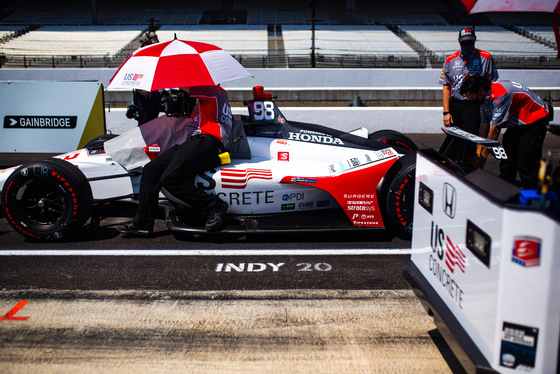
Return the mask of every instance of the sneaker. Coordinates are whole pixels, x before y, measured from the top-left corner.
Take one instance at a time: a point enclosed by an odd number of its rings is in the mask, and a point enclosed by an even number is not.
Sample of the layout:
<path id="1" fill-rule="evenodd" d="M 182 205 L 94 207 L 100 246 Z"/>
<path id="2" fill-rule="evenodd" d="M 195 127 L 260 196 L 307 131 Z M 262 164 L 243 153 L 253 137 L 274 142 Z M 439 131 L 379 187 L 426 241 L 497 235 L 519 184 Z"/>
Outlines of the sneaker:
<path id="1" fill-rule="evenodd" d="M 147 237 L 152 235 L 153 231 L 152 230 L 142 229 L 135 227 L 133 223 L 128 223 L 128 224 L 117 226 L 117 231 L 121 233 L 126 235 L 133 236 Z"/>
<path id="2" fill-rule="evenodd" d="M 220 229 L 224 222 L 225 214 L 229 205 L 225 202 L 219 199 L 219 204 L 216 204 L 217 206 L 210 209 L 207 221 L 206 222 L 205 229 L 208 231 L 215 231 Z"/>

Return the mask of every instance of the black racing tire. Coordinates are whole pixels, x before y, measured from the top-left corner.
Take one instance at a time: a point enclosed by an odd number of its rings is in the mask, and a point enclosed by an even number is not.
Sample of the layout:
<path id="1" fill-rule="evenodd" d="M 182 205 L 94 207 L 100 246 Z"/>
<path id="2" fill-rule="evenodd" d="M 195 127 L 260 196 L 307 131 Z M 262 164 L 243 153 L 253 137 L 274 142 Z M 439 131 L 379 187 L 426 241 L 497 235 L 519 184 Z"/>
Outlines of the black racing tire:
<path id="1" fill-rule="evenodd" d="M 397 131 L 393 130 L 385 129 L 387 130 L 380 130 L 369 134 L 368 139 L 386 144 L 399 149 L 396 150 L 417 151 L 418 148 L 414 141 L 409 138 L 405 135 Z"/>
<path id="2" fill-rule="evenodd" d="M 103 145 L 105 141 L 112 139 L 118 136 L 117 134 L 105 134 L 100 136 L 99 136 L 92 139 L 83 147 L 91 151 L 92 150 L 101 150 L 103 149 Z"/>
<path id="3" fill-rule="evenodd" d="M 40 241 L 56 241 L 70 236 L 80 229 L 90 216 L 92 205 L 92 193 L 90 185 L 85 176 L 77 167 L 66 161 L 52 158 L 30 162 L 21 166 L 12 173 L 5 183 L 2 193 L 2 206 L 4 215 L 12 227 L 20 234 L 30 239 Z"/>
<path id="4" fill-rule="evenodd" d="M 415 187 L 416 152 L 405 155 L 397 160 L 389 170 L 383 180 L 379 194 L 381 207 L 385 224 L 394 234 L 403 239 L 410 240 L 412 236 Z"/>

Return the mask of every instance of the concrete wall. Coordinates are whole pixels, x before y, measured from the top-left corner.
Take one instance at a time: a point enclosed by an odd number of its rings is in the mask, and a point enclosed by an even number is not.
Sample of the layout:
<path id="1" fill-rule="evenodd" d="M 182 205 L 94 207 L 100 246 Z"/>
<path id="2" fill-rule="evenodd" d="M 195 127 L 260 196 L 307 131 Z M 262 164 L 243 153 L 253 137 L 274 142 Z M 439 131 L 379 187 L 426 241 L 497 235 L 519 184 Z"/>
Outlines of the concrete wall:
<path id="1" fill-rule="evenodd" d="M 438 87 L 437 82 L 441 69 L 249 69 L 255 78 L 246 78 L 222 84 L 226 88 L 244 88 L 248 89 L 256 85 L 261 85 L 267 88 L 310 88 L 314 87 L 325 88 L 386 88 L 390 87 L 407 88 L 423 88 Z M 0 69 L 0 80 L 56 80 L 93 80 L 102 82 L 105 87 L 109 84 L 110 79 L 117 69 Z M 500 70 L 500 79 L 517 81 L 531 88 L 560 88 L 560 73 L 556 70 Z"/>
<path id="2" fill-rule="evenodd" d="M 405 133 L 441 133 L 442 117 L 441 108 L 425 107 L 304 107 L 280 107 L 281 111 L 288 120 L 318 124 L 346 131 L 350 131 L 360 127 L 366 127 L 369 132 L 385 129 L 393 129 Z M 113 133 L 121 134 L 137 126 L 137 121 L 126 118 L 126 109 L 120 108 L 106 111 L 107 128 Z M 232 108 L 233 114 L 248 114 L 247 108 Z"/>
<path id="3" fill-rule="evenodd" d="M 230 97 L 249 98 L 253 85 L 263 85 L 265 89 L 281 96 L 295 100 L 305 95 L 306 100 L 348 100 L 360 93 L 366 93 L 378 98 L 389 96 L 388 106 L 372 107 L 279 107 L 287 119 L 303 122 L 315 123 L 347 131 L 360 127 L 366 127 L 370 132 L 382 129 L 393 129 L 406 133 L 439 133 L 442 122 L 441 106 L 427 107 L 391 107 L 390 100 L 397 101 L 407 95 L 415 100 L 441 100 L 441 87 L 436 83 L 441 69 L 249 69 L 254 76 L 222 84 L 230 93 Z M 60 81 L 92 80 L 102 82 L 106 88 L 116 69 L 0 69 L 0 81 Z M 500 70 L 500 78 L 520 82 L 536 90 L 542 95 L 549 91 L 560 94 L 560 75 L 558 71 L 536 70 Z M 112 109 L 106 112 L 107 128 L 113 132 L 119 134 L 135 126 L 136 122 L 126 118 L 124 109 Z M 246 108 L 232 108 L 236 114 L 246 113 Z M 129 94 L 125 91 L 125 102 Z"/>

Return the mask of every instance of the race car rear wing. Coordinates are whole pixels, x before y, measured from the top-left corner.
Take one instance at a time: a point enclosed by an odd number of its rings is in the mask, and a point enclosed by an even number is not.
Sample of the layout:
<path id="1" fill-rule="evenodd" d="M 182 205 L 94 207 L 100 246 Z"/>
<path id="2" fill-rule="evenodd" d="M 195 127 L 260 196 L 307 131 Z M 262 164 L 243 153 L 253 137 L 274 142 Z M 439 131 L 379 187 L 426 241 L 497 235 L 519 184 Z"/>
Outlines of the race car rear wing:
<path id="1" fill-rule="evenodd" d="M 497 159 L 500 160 L 507 159 L 507 155 L 504 149 L 500 143 L 494 140 L 489 139 L 479 136 L 472 134 L 455 126 L 453 127 L 442 127 L 442 131 L 448 135 L 454 137 L 470 141 L 483 146 L 485 148 Z"/>

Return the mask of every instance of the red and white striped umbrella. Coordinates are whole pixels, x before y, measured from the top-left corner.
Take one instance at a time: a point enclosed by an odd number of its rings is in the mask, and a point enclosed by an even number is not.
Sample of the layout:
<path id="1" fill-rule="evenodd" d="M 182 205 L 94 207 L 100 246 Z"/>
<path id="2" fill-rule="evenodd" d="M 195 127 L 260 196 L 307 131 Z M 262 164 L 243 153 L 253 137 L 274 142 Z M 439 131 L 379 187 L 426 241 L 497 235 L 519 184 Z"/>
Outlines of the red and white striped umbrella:
<path id="1" fill-rule="evenodd" d="M 560 58 L 560 34 L 558 20 L 558 15 L 560 12 L 560 0 L 460 0 L 466 8 L 469 14 L 475 13 L 494 12 L 543 12 L 552 13 L 552 26 L 554 31 L 558 53 L 558 58 Z"/>
<path id="2" fill-rule="evenodd" d="M 467 13 L 494 12 L 505 12 L 509 11 L 522 12 L 540 12 L 559 13 L 559 0 L 461 0 L 467 9 Z"/>
<path id="3" fill-rule="evenodd" d="M 231 80 L 252 76 L 241 64 L 230 55 L 219 47 L 205 43 L 175 39 L 171 41 L 154 44 L 141 48 L 133 53 L 119 68 L 111 79 L 108 89 L 140 89 L 148 91 L 153 91 L 161 89 L 198 86 L 216 85 Z"/>

